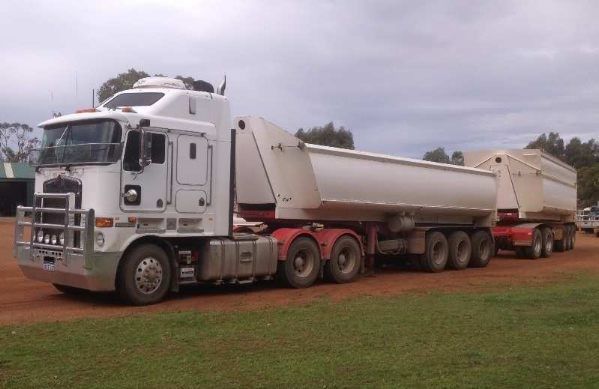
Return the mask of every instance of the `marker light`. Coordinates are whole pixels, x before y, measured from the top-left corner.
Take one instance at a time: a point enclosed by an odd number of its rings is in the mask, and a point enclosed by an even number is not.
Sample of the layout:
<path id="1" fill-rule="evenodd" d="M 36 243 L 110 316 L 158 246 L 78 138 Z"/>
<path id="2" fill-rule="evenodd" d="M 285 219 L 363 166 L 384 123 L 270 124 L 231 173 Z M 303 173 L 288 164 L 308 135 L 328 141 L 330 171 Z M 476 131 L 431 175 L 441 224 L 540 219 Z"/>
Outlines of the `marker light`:
<path id="1" fill-rule="evenodd" d="M 41 230 L 41 229 L 37 231 L 37 241 L 40 243 L 42 243 L 44 239 L 44 235 L 43 230 Z"/>

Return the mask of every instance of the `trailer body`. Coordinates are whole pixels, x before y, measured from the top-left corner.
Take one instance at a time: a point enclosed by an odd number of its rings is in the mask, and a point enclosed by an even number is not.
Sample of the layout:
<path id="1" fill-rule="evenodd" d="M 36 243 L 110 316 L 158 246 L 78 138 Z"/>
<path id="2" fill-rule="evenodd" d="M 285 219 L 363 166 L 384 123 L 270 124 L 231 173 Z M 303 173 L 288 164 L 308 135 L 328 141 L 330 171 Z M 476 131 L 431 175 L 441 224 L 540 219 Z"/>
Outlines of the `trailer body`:
<path id="1" fill-rule="evenodd" d="M 559 251 L 573 249 L 575 242 L 576 191 L 576 170 L 558 159 L 540 150 L 530 149 L 522 150 L 484 150 L 464 153 L 465 165 L 489 170 L 495 172 L 497 179 L 497 206 L 498 224 L 493 230 L 497 249 L 515 249 L 518 255 L 531 257 L 550 256 L 554 246 Z"/>
<path id="2" fill-rule="evenodd" d="M 488 171 L 305 144 L 280 128 L 260 118 L 244 117 L 232 120 L 223 84 L 215 94 L 212 89 L 190 90 L 180 81 L 157 76 L 140 80 L 132 89 L 120 92 L 95 108 L 41 122 L 43 133 L 42 147 L 34 158 L 36 169 L 34 206 L 17 208 L 15 255 L 24 274 L 33 279 L 50 282 L 63 292 L 85 289 L 95 291 L 116 291 L 126 301 L 139 305 L 155 303 L 184 283 L 242 283 L 278 278 L 290 287 L 310 287 L 320 276 L 339 283 L 353 281 L 364 269 L 364 256 L 370 265 L 376 255 L 414 261 L 428 271 L 437 272 L 449 267 L 462 270 L 468 266 L 486 266 L 494 247 L 490 231 L 495 219 L 495 176 Z M 247 221 L 234 226 L 235 206 Z"/>

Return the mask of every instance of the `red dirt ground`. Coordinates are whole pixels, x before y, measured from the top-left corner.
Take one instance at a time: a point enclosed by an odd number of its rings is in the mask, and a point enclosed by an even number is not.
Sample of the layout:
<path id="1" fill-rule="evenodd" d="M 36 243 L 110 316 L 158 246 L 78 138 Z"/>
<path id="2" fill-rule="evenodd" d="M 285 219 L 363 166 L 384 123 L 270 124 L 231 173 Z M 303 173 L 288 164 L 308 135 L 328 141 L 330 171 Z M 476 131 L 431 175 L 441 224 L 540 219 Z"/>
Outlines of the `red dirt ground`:
<path id="1" fill-rule="evenodd" d="M 323 297 L 335 301 L 364 295 L 390 296 L 405 293 L 425 293 L 433 291 L 459 291 L 470 292 L 488 289 L 498 289 L 521 284 L 540 284 L 570 277 L 582 273 L 599 273 L 599 238 L 579 233 L 575 250 L 564 253 L 556 253 L 549 259 L 532 260 L 516 259 L 512 252 L 502 252 L 485 269 L 468 269 L 464 271 L 447 271 L 436 275 L 414 271 L 388 270 L 379 271 L 375 276 L 363 278 L 352 284 L 337 285 L 322 282 L 308 289 L 297 290 L 280 288 L 270 281 L 246 286 L 202 286 L 186 288 L 163 303 L 147 307 L 131 307 L 120 304 L 112 294 L 88 294 L 81 296 L 66 296 L 55 290 L 52 285 L 25 279 L 12 256 L 13 228 L 13 219 L 0 219 L 0 324 L 14 324 L 41 321 L 56 321 L 92 317 L 125 316 L 149 312 L 184 311 L 194 310 L 203 311 L 223 311 L 260 309 L 274 306 L 307 303 Z"/>

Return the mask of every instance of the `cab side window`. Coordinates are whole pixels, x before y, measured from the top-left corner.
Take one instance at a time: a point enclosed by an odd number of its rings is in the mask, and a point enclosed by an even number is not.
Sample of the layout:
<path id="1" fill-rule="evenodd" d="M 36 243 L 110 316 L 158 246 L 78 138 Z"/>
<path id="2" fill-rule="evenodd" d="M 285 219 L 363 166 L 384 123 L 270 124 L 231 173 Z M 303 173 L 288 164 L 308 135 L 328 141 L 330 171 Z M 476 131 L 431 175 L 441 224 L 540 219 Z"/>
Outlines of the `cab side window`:
<path id="1" fill-rule="evenodd" d="M 125 153 L 123 161 L 123 169 L 126 171 L 140 171 L 141 167 L 139 163 L 140 155 L 140 133 L 137 131 L 129 131 L 125 148 Z M 151 155 L 152 164 L 163 164 L 165 161 L 166 147 L 166 138 L 164 134 L 151 133 L 152 138 Z"/>

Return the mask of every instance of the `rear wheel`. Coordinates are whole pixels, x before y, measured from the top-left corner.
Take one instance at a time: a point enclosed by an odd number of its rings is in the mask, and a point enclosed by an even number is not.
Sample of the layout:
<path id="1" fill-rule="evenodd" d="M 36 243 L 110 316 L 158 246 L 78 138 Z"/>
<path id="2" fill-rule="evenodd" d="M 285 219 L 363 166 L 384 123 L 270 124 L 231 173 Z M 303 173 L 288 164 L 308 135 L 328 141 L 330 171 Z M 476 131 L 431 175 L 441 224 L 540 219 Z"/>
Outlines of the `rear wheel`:
<path id="1" fill-rule="evenodd" d="M 448 267 L 453 269 L 460 270 L 465 269 L 470 261 L 472 249 L 470 238 L 467 233 L 460 231 L 455 231 L 450 235 L 448 240 L 449 250 L 449 254 Z"/>
<path id="2" fill-rule="evenodd" d="M 87 292 L 87 290 L 75 287 L 68 286 L 57 284 L 52 284 L 57 290 L 64 294 L 73 295 L 78 295 Z"/>
<path id="3" fill-rule="evenodd" d="M 147 305 L 156 303 L 162 300 L 168 292 L 171 276 L 171 268 L 169 259 L 166 253 L 159 247 L 153 244 L 144 244 L 132 249 L 122 260 L 117 279 L 117 291 L 122 300 L 130 304 L 137 305 Z"/>
<path id="4" fill-rule="evenodd" d="M 359 243 L 353 237 L 345 235 L 339 238 L 334 245 L 331 254 L 331 258 L 327 262 L 324 269 L 326 278 L 337 283 L 347 283 L 355 280 L 360 270 L 362 255 Z"/>
<path id="5" fill-rule="evenodd" d="M 300 237 L 295 239 L 289 248 L 287 255 L 287 259 L 283 262 L 279 262 L 277 274 L 282 282 L 289 287 L 298 288 L 303 288 L 311 286 L 317 279 L 320 272 L 321 261 L 319 248 L 315 242 L 310 238 L 306 237 Z"/>
<path id="6" fill-rule="evenodd" d="M 493 241 L 491 236 L 488 232 L 484 231 L 478 231 L 473 234 L 471 238 L 472 246 L 472 253 L 469 265 L 471 267 L 486 267 L 490 261 L 491 256 L 494 251 L 494 246 Z"/>
<path id="7" fill-rule="evenodd" d="M 547 258 L 545 257 L 550 257 L 553 251 L 553 242 L 554 242 L 552 229 L 548 227 L 546 227 L 542 229 L 542 249 L 541 256 Z"/>
<path id="8" fill-rule="evenodd" d="M 537 259 L 541 256 L 543 247 L 543 238 L 540 230 L 535 228 L 532 233 L 532 243 L 530 247 L 525 248 L 526 257 L 533 259 Z"/>
<path id="9" fill-rule="evenodd" d="M 443 271 L 447 264 L 449 252 L 447 239 L 441 232 L 433 231 L 426 235 L 426 245 L 425 252 L 421 259 L 421 265 L 423 269 L 428 272 L 439 272 Z"/>
<path id="10" fill-rule="evenodd" d="M 577 230 L 575 226 L 571 226 L 572 236 L 571 247 L 572 251 L 575 247 L 576 239 Z"/>

